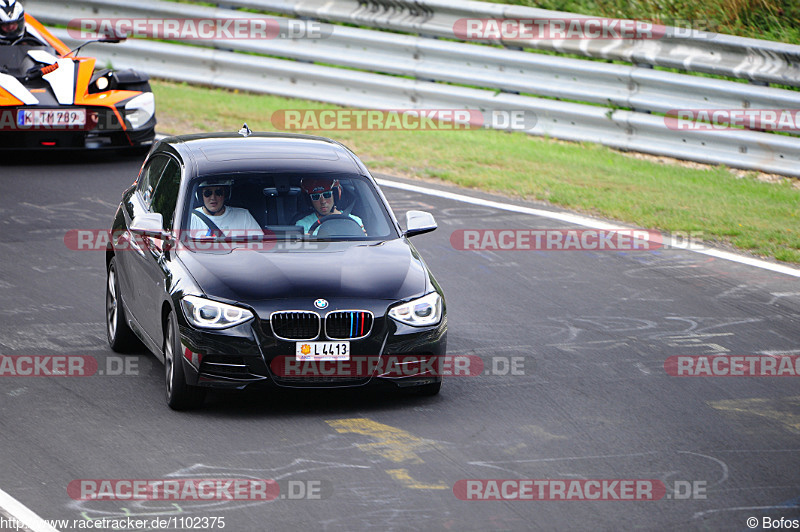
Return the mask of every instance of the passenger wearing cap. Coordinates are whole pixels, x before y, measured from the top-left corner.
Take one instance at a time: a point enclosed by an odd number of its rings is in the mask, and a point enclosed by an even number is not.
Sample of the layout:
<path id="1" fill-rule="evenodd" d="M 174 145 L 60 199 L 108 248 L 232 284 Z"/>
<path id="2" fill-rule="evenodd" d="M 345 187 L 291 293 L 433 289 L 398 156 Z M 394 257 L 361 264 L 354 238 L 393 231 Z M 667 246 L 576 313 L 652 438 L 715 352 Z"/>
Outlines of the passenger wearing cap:
<path id="1" fill-rule="evenodd" d="M 203 205 L 194 210 L 201 212 L 203 216 L 191 215 L 190 231 L 194 232 L 204 232 L 198 236 L 213 236 L 213 229 L 203 220 L 204 215 L 228 237 L 233 236 L 242 236 L 263 235 L 263 231 L 258 223 L 247 209 L 229 206 L 225 205 L 226 200 L 230 198 L 232 180 L 222 180 L 220 181 L 204 181 L 199 184 L 197 190 L 197 196 L 202 199 Z"/>
<path id="2" fill-rule="evenodd" d="M 303 232 L 307 234 L 316 234 L 320 226 L 319 222 L 323 217 L 336 214 L 344 214 L 336 207 L 336 203 L 341 197 L 341 186 L 338 180 L 326 178 L 319 179 L 303 179 L 301 183 L 301 187 L 306 194 L 308 194 L 315 211 L 307 216 L 297 221 L 296 224 L 303 227 Z M 348 214 L 349 218 L 353 219 L 361 228 L 365 235 L 367 234 L 361 219 L 353 214 Z"/>

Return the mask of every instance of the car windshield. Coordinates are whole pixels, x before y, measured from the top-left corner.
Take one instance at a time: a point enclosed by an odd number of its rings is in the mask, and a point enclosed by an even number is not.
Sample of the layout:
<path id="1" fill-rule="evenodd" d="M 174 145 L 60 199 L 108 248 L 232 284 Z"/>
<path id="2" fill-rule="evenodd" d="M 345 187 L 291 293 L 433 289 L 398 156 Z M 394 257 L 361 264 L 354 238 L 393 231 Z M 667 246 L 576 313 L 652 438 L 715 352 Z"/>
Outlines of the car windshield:
<path id="1" fill-rule="evenodd" d="M 44 44 L 38 46 L 26 43 L 17 45 L 0 45 L 0 73 L 11 75 L 18 78 L 23 78 L 27 74 L 29 70 L 37 66 L 43 66 L 43 63 L 38 63 L 29 56 L 28 52 L 32 50 L 43 51 L 50 53 L 52 55 L 57 56 L 56 51 L 51 47 Z"/>
<path id="2" fill-rule="evenodd" d="M 227 174 L 204 175 L 190 181 L 181 228 L 184 236 L 192 240 L 223 240 L 231 242 L 247 242 L 255 240 L 371 241 L 391 239 L 399 237 L 384 201 L 367 178 L 353 174 L 318 173 L 307 175 L 280 173 L 235 173 Z"/>

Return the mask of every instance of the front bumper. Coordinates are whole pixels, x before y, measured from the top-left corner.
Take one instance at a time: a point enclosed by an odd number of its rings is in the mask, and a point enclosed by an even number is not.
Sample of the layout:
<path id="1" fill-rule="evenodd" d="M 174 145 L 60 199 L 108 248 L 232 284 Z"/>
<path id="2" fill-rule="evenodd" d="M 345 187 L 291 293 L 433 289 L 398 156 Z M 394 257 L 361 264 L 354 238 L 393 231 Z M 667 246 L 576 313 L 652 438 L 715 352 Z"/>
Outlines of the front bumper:
<path id="1" fill-rule="evenodd" d="M 15 117 L 18 112 L 27 108 L 23 107 L 0 109 L 2 116 L 0 122 L 0 149 L 12 149 L 16 150 L 43 149 L 55 150 L 62 149 L 73 150 L 77 149 L 132 148 L 150 146 L 155 138 L 156 120 L 154 116 L 146 123 L 135 129 L 128 124 L 122 125 L 112 108 L 75 106 L 87 112 L 87 126 L 81 128 L 31 127 L 17 126 Z M 61 106 L 58 110 L 68 110 L 69 106 Z"/>
<path id="2" fill-rule="evenodd" d="M 258 318 L 242 325 L 220 331 L 199 330 L 185 323 L 180 325 L 184 370 L 188 385 L 228 389 L 241 389 L 253 387 L 312 388 L 336 388 L 364 386 L 376 381 L 381 381 L 401 387 L 423 385 L 442 381 L 432 361 L 445 356 L 447 323 L 446 314 L 438 325 L 423 328 L 404 325 L 384 316 L 376 316 L 372 332 L 364 339 L 350 341 L 351 357 L 350 362 L 298 363 L 295 357 L 295 341 L 282 340 L 273 335 L 267 321 Z"/>

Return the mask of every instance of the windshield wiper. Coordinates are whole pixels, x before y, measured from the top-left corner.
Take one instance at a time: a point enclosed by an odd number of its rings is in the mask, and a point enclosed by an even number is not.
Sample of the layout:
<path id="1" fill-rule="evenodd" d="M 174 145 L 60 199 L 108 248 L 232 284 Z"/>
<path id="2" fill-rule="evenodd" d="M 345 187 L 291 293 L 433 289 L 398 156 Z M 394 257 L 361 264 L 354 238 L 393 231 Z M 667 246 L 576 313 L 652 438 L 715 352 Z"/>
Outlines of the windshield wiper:
<path id="1" fill-rule="evenodd" d="M 267 239 L 266 235 L 256 235 L 237 235 L 229 236 L 221 235 L 217 236 L 213 235 L 205 235 L 187 236 L 186 238 L 190 240 L 202 242 L 259 242 Z"/>

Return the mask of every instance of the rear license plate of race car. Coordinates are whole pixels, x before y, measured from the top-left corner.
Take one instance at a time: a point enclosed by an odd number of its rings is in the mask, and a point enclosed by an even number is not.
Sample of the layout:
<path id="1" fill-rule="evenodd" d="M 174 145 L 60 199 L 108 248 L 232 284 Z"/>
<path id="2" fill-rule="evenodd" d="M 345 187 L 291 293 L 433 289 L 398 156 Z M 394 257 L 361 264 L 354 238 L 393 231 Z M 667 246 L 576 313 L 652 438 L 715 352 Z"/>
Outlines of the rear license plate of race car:
<path id="1" fill-rule="evenodd" d="M 342 342 L 296 342 L 296 359 L 299 361 L 337 361 L 350 360 L 350 346 L 347 340 Z"/>
<path id="2" fill-rule="evenodd" d="M 41 109 L 33 110 L 25 109 L 18 111 L 18 117 L 17 122 L 19 126 L 34 127 L 80 127 L 86 125 L 86 109 Z"/>

